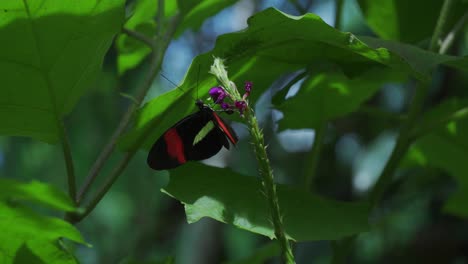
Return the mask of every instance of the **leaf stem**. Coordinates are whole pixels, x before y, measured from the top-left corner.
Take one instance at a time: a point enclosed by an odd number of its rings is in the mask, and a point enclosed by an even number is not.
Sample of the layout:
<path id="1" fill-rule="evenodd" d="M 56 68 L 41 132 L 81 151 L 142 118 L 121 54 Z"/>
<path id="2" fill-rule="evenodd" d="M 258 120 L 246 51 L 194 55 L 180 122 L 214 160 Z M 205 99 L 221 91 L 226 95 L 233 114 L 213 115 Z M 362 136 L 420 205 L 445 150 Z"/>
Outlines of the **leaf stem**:
<path id="1" fill-rule="evenodd" d="M 118 126 L 111 137 L 111 138 L 101 153 L 92 167 L 86 179 L 84 184 L 80 190 L 77 199 L 77 203 L 80 204 L 82 200 L 89 190 L 90 187 L 98 175 L 105 163 L 109 158 L 115 148 L 117 141 L 123 133 L 129 124 L 133 115 L 137 108 L 137 104 L 133 104 L 129 106 L 127 111 L 122 118 Z M 141 91 L 144 92 L 144 90 Z"/>
<path id="2" fill-rule="evenodd" d="M 105 183 L 98 192 L 96 196 L 92 199 L 88 206 L 86 207 L 84 212 L 78 216 L 72 219 L 74 223 L 75 222 L 79 222 L 91 213 L 97 205 L 108 191 L 113 184 L 117 179 L 118 177 L 124 170 L 136 152 L 135 149 L 131 151 L 127 152 L 123 158 L 111 173 Z"/>
<path id="3" fill-rule="evenodd" d="M 147 44 L 152 50 L 152 59 L 150 63 L 150 68 L 146 77 L 141 86 L 139 94 L 135 97 L 135 103 L 131 104 L 122 118 L 108 143 L 103 149 L 101 153 L 96 160 L 86 178 L 84 184 L 80 190 L 77 199 L 77 203 L 80 204 L 94 181 L 114 150 L 118 140 L 127 128 L 135 113 L 143 101 L 148 91 L 151 87 L 152 82 L 154 78 L 159 71 L 163 56 L 162 55 L 169 44 L 170 36 L 168 36 L 164 39 L 160 39 L 160 42 L 164 44 L 157 47 L 157 43 L 141 33 L 123 29 L 124 31 L 131 36 L 136 38 Z M 159 3 L 158 10 L 162 8 L 164 11 L 164 0 L 160 0 Z M 161 30 L 159 30 L 162 24 L 158 24 L 158 35 Z M 157 15 L 161 15 L 160 11 Z"/>
<path id="4" fill-rule="evenodd" d="M 409 148 L 411 141 L 410 139 L 411 131 L 423 107 L 424 101 L 428 88 L 428 83 L 418 83 L 416 88 L 414 97 L 409 109 L 408 118 L 403 124 L 392 153 L 370 194 L 370 199 L 373 209 L 377 206 L 382 197 L 386 187 L 391 180 L 394 173 L 401 159 Z"/>
<path id="5" fill-rule="evenodd" d="M 457 23 L 454 27 L 447 35 L 442 42 L 440 46 L 439 53 L 442 54 L 446 54 L 446 53 L 453 43 L 457 34 L 461 31 L 468 21 L 468 11 L 464 13 L 464 14 Z"/>
<path id="6" fill-rule="evenodd" d="M 123 32 L 129 36 L 130 36 L 142 42 L 152 49 L 156 48 L 155 47 L 155 41 L 152 39 L 141 33 L 137 31 L 131 30 L 126 28 L 122 28 L 122 32 Z"/>
<path id="7" fill-rule="evenodd" d="M 442 7 L 436 26 L 430 42 L 429 51 L 436 51 L 438 48 L 438 43 L 440 40 L 448 18 L 450 14 L 456 0 L 445 0 Z"/>
<path id="8" fill-rule="evenodd" d="M 147 129 L 145 133 L 142 134 L 131 148 L 125 155 L 123 158 L 107 179 L 105 183 L 98 192 L 96 196 L 94 197 L 86 208 L 84 213 L 78 216 L 73 219 L 74 222 L 79 222 L 91 212 L 101 200 L 124 170 L 139 148 L 144 141 L 144 139 L 148 136 L 151 129 Z M 153 52 L 152 59 L 148 73 L 142 85 L 142 91 L 148 90 L 151 86 L 153 80 L 159 71 L 160 70 L 165 51 L 170 42 L 171 36 L 174 34 L 179 22 L 179 15 L 176 15 L 172 21 L 170 30 L 167 33 L 164 42 L 157 47 L 161 47 L 155 52 Z M 136 99 L 141 103 L 144 98 L 140 92 L 140 96 Z M 137 107 L 134 103 L 133 107 Z"/>
<path id="9" fill-rule="evenodd" d="M 75 202 L 76 194 L 76 178 L 74 170 L 74 166 L 70 145 L 63 121 L 58 121 L 59 123 L 60 136 L 62 148 L 63 153 L 66 166 L 67 174 L 67 179 L 68 189 L 69 195 L 73 202 L 74 200 Z"/>
<path id="10" fill-rule="evenodd" d="M 334 26 L 336 29 L 340 29 L 341 27 L 342 14 L 343 6 L 343 0 L 335 0 L 335 15 Z"/>

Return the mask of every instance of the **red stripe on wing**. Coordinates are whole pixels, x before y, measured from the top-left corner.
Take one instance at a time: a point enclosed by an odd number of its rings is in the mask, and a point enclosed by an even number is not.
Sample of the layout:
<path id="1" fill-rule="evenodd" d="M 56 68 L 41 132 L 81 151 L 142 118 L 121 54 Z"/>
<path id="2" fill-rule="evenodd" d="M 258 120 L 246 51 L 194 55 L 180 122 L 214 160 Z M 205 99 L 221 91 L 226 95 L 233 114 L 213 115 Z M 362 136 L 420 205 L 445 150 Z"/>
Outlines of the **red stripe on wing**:
<path id="1" fill-rule="evenodd" d="M 214 118 L 215 116 L 215 120 L 219 128 L 221 128 L 221 129 L 231 142 L 231 143 L 235 145 L 236 144 L 238 140 L 236 136 L 236 135 L 232 134 L 234 133 L 230 127 L 226 124 L 224 122 L 214 111 L 213 113 Z"/>
<path id="2" fill-rule="evenodd" d="M 184 152 L 184 146 L 182 141 L 176 129 L 174 128 L 173 128 L 169 130 L 164 134 L 164 139 L 166 143 L 167 147 L 167 153 L 168 153 L 170 157 L 177 159 L 177 161 L 181 164 L 185 163 L 186 162 L 186 158 Z"/>

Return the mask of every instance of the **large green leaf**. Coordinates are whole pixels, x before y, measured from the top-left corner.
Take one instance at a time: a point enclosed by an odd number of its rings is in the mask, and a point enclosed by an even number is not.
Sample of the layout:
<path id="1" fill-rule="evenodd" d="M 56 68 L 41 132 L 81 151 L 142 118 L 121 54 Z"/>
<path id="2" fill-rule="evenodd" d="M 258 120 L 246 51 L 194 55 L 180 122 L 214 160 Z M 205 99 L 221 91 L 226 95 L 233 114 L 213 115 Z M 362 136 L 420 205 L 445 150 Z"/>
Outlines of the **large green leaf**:
<path id="1" fill-rule="evenodd" d="M 446 210 L 452 213 L 466 217 L 468 217 L 468 209 L 465 204 L 468 199 L 468 169 L 468 136 L 468 119 L 467 117 L 454 121 L 449 121 L 449 116 L 460 109 L 468 107 L 468 100 L 451 100 L 443 103 L 428 113 L 421 121 L 421 127 L 429 131 L 418 131 L 418 134 L 425 132 L 427 133 L 417 140 L 412 146 L 408 154 L 407 159 L 423 166 L 440 168 L 444 170 L 454 177 L 458 183 L 457 191 L 449 198 L 445 206 Z"/>
<path id="2" fill-rule="evenodd" d="M 59 238 L 66 238 L 78 243 L 85 243 L 79 232 L 75 227 L 59 218 L 44 216 L 39 214 L 20 203 L 24 201 L 32 202 L 63 211 L 74 211 L 76 208 L 66 194 L 57 189 L 52 186 L 34 181 L 29 183 L 23 183 L 12 180 L 0 179 L 0 231 L 2 239 L 0 241 L 0 263 L 76 263 L 74 256 L 59 245 Z"/>
<path id="3" fill-rule="evenodd" d="M 69 197 L 64 193 L 58 189 L 51 185 L 45 184 L 35 181 L 28 183 L 24 183 L 8 179 L 0 178 L 0 200 L 12 200 L 29 201 L 44 205 L 53 208 L 64 211 L 74 211 L 75 207 L 73 203 Z"/>
<path id="4" fill-rule="evenodd" d="M 301 88 L 297 94 L 277 107 L 283 112 L 284 117 L 279 123 L 279 129 L 317 128 L 323 123 L 345 115 L 354 111 L 365 101 L 381 88 L 382 84 L 391 81 L 402 81 L 406 76 L 380 69 L 372 69 L 358 77 L 351 79 L 340 73 L 321 73 L 313 76 L 304 81 Z"/>
<path id="5" fill-rule="evenodd" d="M 214 77 L 208 73 L 209 68 L 213 61 L 213 56 L 217 56 L 225 59 L 231 79 L 237 82 L 241 88 L 246 80 L 252 81 L 254 85 L 250 100 L 254 101 L 282 74 L 289 73 L 301 68 L 312 68 L 326 62 L 340 68 L 347 75 L 354 76 L 373 68 L 386 68 L 391 67 L 397 71 L 412 72 L 410 65 L 397 56 L 385 49 L 371 49 L 351 34 L 338 31 L 325 23 L 318 16 L 310 14 L 300 17 L 289 16 L 275 9 L 269 8 L 248 19 L 249 28 L 239 32 L 223 35 L 219 37 L 213 50 L 195 58 L 180 88 L 165 94 L 150 101 L 139 111 L 134 129 L 123 140 L 120 145 L 125 149 L 139 145 L 137 141 L 149 133 L 143 145 L 148 148 L 157 137 L 180 118 L 195 110 L 194 98 L 206 95 L 210 87 L 217 85 Z M 414 74 L 419 75 L 415 70 Z"/>
<path id="6" fill-rule="evenodd" d="M 442 5 L 444 1 L 436 0 L 381 0 L 377 1 L 373 0 L 357 0 L 360 6 L 368 24 L 378 36 L 387 39 L 413 43 L 430 39 L 435 27 Z M 456 6 L 453 10 L 456 10 L 449 17 L 446 29 L 451 28 L 454 23 L 461 17 L 468 7 L 468 2 L 464 1 L 454 1 Z"/>
<path id="7" fill-rule="evenodd" d="M 0 231 L 2 235 L 0 242 L 0 263 L 13 263 L 13 260 L 24 260 L 39 259 L 44 263 L 76 263 L 73 256 L 64 249 L 59 246 L 59 238 L 65 238 L 75 242 L 85 244 L 85 243 L 78 230 L 69 223 L 57 218 L 42 216 L 25 207 L 18 204 L 13 205 L 0 202 Z"/>
<path id="8" fill-rule="evenodd" d="M 58 140 L 58 123 L 61 117 L 70 112 L 80 97 L 90 86 L 100 69 L 102 61 L 115 33 L 119 31 L 123 18 L 123 0 L 84 0 L 80 1 L 66 0 L 22 1 L 8 0 L 0 2 L 0 42 L 2 46 L 0 50 L 0 82 L 2 86 L 0 94 L 0 135 L 26 136 L 52 143 Z"/>
<path id="9" fill-rule="evenodd" d="M 237 227 L 273 238 L 274 233 L 266 199 L 262 191 L 261 182 L 253 177 L 242 176 L 228 169 L 210 167 L 197 163 L 193 163 L 174 170 L 170 176 L 170 183 L 163 191 L 184 203 L 188 222 L 193 223 L 204 217 L 209 217 L 225 223 L 231 224 Z M 278 197 L 285 229 L 288 237 L 297 241 L 320 240 L 331 240 L 365 231 L 368 227 L 368 208 L 366 204 L 360 203 L 341 202 L 327 199 L 314 195 L 304 190 L 284 185 L 277 185 Z"/>

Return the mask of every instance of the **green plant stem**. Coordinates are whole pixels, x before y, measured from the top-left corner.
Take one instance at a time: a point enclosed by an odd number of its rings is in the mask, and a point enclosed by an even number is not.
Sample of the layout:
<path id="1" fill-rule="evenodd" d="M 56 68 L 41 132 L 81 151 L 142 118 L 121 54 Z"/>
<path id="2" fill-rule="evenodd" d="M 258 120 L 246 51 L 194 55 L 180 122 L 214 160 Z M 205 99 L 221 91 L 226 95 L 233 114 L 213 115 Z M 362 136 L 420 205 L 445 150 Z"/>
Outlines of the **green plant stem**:
<path id="1" fill-rule="evenodd" d="M 105 163 L 109 158 L 114 150 L 117 142 L 126 129 L 130 123 L 134 114 L 140 105 L 147 93 L 151 86 L 152 85 L 148 85 L 148 78 L 146 78 L 142 85 L 140 92 L 134 100 L 133 104 L 130 105 L 125 114 L 124 114 L 117 127 L 107 144 L 96 160 L 87 176 L 83 185 L 78 194 L 77 199 L 77 203 L 80 204 L 82 200 L 88 191 L 90 187 L 103 167 Z M 150 69 L 148 75 L 149 76 L 153 76 L 154 69 Z M 151 47 L 154 51 L 155 44 L 151 44 Z M 151 66 L 153 62 L 151 62 L 150 65 Z"/>
<path id="2" fill-rule="evenodd" d="M 82 188 L 81 188 L 77 198 L 77 203 L 80 204 L 82 200 L 89 190 L 90 187 L 94 181 L 107 160 L 108 160 L 113 151 L 114 150 L 118 140 L 128 126 L 135 112 L 138 108 L 139 104 L 130 105 L 113 134 L 111 138 L 101 153 L 92 167 L 88 175 Z M 142 89 L 140 94 L 148 92 L 146 87 Z M 141 101 L 136 98 L 137 102 L 141 102 Z"/>
<path id="3" fill-rule="evenodd" d="M 432 132 L 432 130 L 440 126 L 449 122 L 454 121 L 460 120 L 468 117 L 468 107 L 464 107 L 443 118 L 436 120 L 433 122 L 423 126 L 419 127 L 414 127 L 410 134 L 410 138 L 411 138 L 413 142 L 416 138 L 419 138 L 427 133 Z"/>
<path id="4" fill-rule="evenodd" d="M 468 11 L 464 13 L 464 14 L 456 24 L 453 29 L 449 32 L 442 42 L 440 46 L 439 53 L 442 54 L 446 54 L 449 49 L 450 48 L 459 32 L 463 29 L 468 21 Z"/>
<path id="5" fill-rule="evenodd" d="M 154 40 L 139 32 L 124 28 L 123 27 L 122 32 L 123 32 L 129 36 L 130 36 L 142 42 L 152 49 L 154 49 L 155 42 Z"/>
<path id="6" fill-rule="evenodd" d="M 262 181 L 263 191 L 266 197 L 271 218 L 273 223 L 275 236 L 280 246 L 284 262 L 290 264 L 295 263 L 294 257 L 291 248 L 291 246 L 286 236 L 283 226 L 278 199 L 276 191 L 276 186 L 274 182 L 273 172 L 266 152 L 266 147 L 264 143 L 263 133 L 261 132 L 251 106 L 247 106 L 244 113 L 244 117 L 247 122 L 259 167 L 259 171 Z M 224 88 L 233 101 L 240 101 L 244 100 L 241 96 L 235 84 L 231 81 L 229 79 L 223 60 L 215 57 L 213 63 L 210 68 L 210 73 L 216 76 L 216 77 L 222 84 Z"/>
<path id="7" fill-rule="evenodd" d="M 326 133 L 328 124 L 329 123 L 325 122 L 315 129 L 315 134 L 312 149 L 308 158 L 306 159 L 311 163 L 306 168 L 304 175 L 304 186 L 306 190 L 313 190 L 313 180 L 317 173 L 317 169 L 318 163 Z"/>
<path id="8" fill-rule="evenodd" d="M 408 118 L 403 124 L 395 145 L 390 157 L 385 166 L 377 182 L 370 193 L 370 199 L 373 209 L 377 206 L 383 194 L 386 187 L 391 180 L 394 173 L 400 161 L 409 148 L 411 142 L 410 138 L 412 129 L 423 107 L 425 97 L 427 93 L 428 87 L 428 83 L 418 83 L 418 84 L 415 90 L 415 94 L 409 109 Z"/>
<path id="9" fill-rule="evenodd" d="M 283 260 L 289 264 L 295 262 L 291 247 L 284 231 L 276 190 L 276 186 L 274 182 L 273 174 L 268 157 L 266 152 L 266 148 L 264 144 L 263 134 L 260 130 L 256 119 L 251 109 L 249 107 L 245 113 L 245 118 L 248 124 L 250 133 L 251 135 L 262 180 L 264 192 L 267 200 L 269 209 L 274 227 L 276 237 L 281 247 Z"/>
<path id="10" fill-rule="evenodd" d="M 415 94 L 408 113 L 408 119 L 403 124 L 395 146 L 387 163 L 371 192 L 369 197 L 373 208 L 377 206 L 383 195 L 386 187 L 390 182 L 395 171 L 400 161 L 407 151 L 412 141 L 411 132 L 423 107 L 428 88 L 428 83 L 419 82 L 415 90 Z M 434 31 L 429 49 L 434 52 L 437 48 L 437 42 L 440 38 L 448 16 L 450 13 L 453 6 L 454 0 L 445 0 Z"/>
<path id="11" fill-rule="evenodd" d="M 75 202 L 76 192 L 76 177 L 74 171 L 74 167 L 70 145 L 63 122 L 59 121 L 60 132 L 60 136 L 62 148 L 63 153 L 66 166 L 67 174 L 67 179 L 68 189 L 69 195 L 73 202 L 74 200 Z"/>
<path id="12" fill-rule="evenodd" d="M 429 48 L 429 51 L 434 51 L 434 52 L 438 50 L 438 43 L 440 40 L 448 18 L 450 14 L 456 0 L 445 0 L 442 7 L 434 32 L 432 36 Z"/>
<path id="13" fill-rule="evenodd" d="M 109 158 L 114 150 L 118 140 L 127 128 L 131 121 L 137 109 L 139 108 L 151 86 L 153 80 L 157 73 L 159 72 L 162 59 L 161 53 L 164 53 L 166 48 L 169 43 L 170 36 L 167 36 L 166 39 L 161 39 L 159 34 L 162 32 L 160 28 L 161 22 L 158 22 L 158 38 L 163 45 L 157 46 L 157 43 L 139 32 L 135 32 L 124 28 L 124 32 L 148 45 L 152 50 L 152 59 L 150 63 L 150 68 L 146 77 L 141 86 L 139 94 L 136 97 L 134 103 L 130 105 L 107 144 L 96 160 L 89 172 L 82 187 L 79 192 L 76 200 L 78 205 L 80 204 L 106 162 Z M 158 10 L 164 10 L 164 1 L 160 0 L 159 3 Z M 163 13 L 158 11 L 158 17 Z M 161 20 L 159 17 L 157 21 Z"/>
<path id="14" fill-rule="evenodd" d="M 428 88 L 428 83 L 418 83 L 407 117 L 403 124 L 392 153 L 375 185 L 371 191 L 369 198 L 371 203 L 372 208 L 375 208 L 382 197 L 386 187 L 391 180 L 394 173 L 400 161 L 408 149 L 412 141 L 411 132 L 423 107 Z M 430 44 L 429 50 L 434 51 L 437 49 L 437 43 L 441 35 L 448 15 L 452 6 L 453 2 L 452 0 L 446 0 L 444 4 L 435 29 Z M 343 239 L 342 238 L 341 243 L 334 242 L 333 247 L 333 253 L 332 264 L 336 264 L 345 263 L 345 259 L 346 255 L 354 241 L 355 237 Z"/>
<path id="15" fill-rule="evenodd" d="M 130 161 L 133 157 L 136 151 L 131 151 L 126 153 L 125 153 L 124 157 L 114 169 L 108 178 L 105 183 L 97 193 L 97 194 L 86 207 L 84 212 L 77 217 L 73 218 L 73 222 L 78 222 L 88 216 L 102 199 L 116 180 L 117 180 L 118 176 L 123 172 Z"/>
<path id="16" fill-rule="evenodd" d="M 340 29 L 341 27 L 342 14 L 343 6 L 343 0 L 335 0 L 336 7 L 335 10 L 335 17 L 334 26 L 336 29 Z"/>
<path id="17" fill-rule="evenodd" d="M 137 140 L 136 142 L 125 155 L 124 157 L 107 179 L 105 183 L 94 197 L 86 208 L 84 213 L 73 218 L 73 222 L 79 222 L 89 214 L 96 206 L 108 191 L 124 170 L 139 148 L 149 134 L 151 128 L 145 131 Z M 159 49 L 155 52 L 153 52 L 149 70 L 147 76 L 142 84 L 142 91 L 146 91 L 150 88 L 153 81 L 159 71 L 160 70 L 165 51 L 167 48 L 180 20 L 180 16 L 176 15 L 172 21 L 171 26 L 167 32 L 162 44 L 158 45 Z M 145 96 L 135 98 L 142 101 Z"/>

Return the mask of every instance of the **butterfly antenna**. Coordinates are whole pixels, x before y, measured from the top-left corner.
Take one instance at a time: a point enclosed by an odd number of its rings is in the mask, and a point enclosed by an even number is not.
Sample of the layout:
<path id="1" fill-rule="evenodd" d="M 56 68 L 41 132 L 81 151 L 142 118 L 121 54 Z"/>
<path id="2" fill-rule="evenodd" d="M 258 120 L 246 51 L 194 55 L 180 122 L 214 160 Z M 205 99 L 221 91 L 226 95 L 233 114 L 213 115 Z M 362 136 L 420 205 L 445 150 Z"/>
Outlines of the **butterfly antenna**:
<path id="1" fill-rule="evenodd" d="M 201 68 L 199 63 L 198 68 L 197 79 L 196 83 L 197 95 L 197 99 L 199 99 L 198 89 L 199 83 L 200 70 Z"/>
<path id="2" fill-rule="evenodd" d="M 181 86 L 176 84 L 171 80 L 161 71 L 160 73 L 161 77 L 162 77 L 170 83 L 175 87 L 178 88 L 184 92 L 184 91 L 181 87 Z M 194 99 L 196 98 L 193 98 L 193 95 L 192 98 Z"/>
<path id="3" fill-rule="evenodd" d="M 170 83 L 175 87 L 178 87 L 178 85 L 176 84 L 161 72 L 160 73 L 161 77 L 162 77 Z"/>

